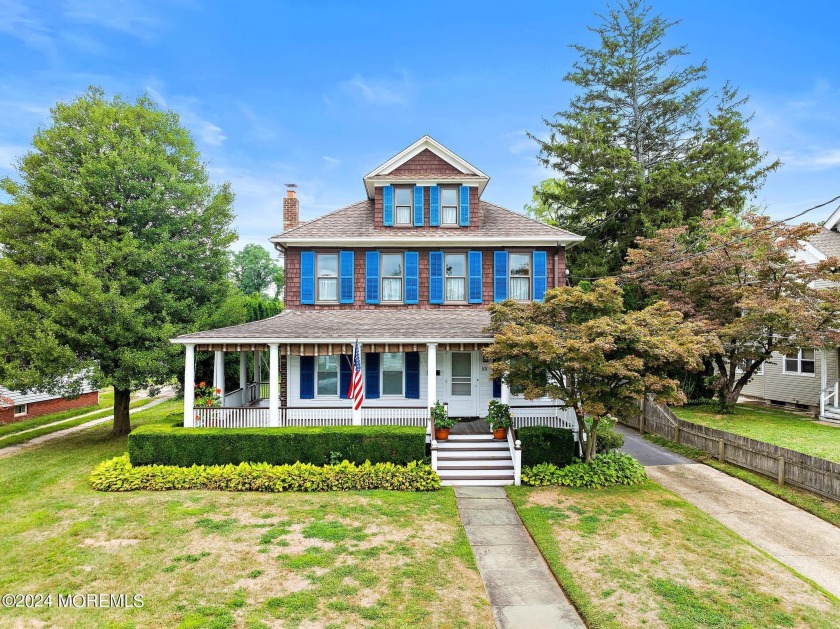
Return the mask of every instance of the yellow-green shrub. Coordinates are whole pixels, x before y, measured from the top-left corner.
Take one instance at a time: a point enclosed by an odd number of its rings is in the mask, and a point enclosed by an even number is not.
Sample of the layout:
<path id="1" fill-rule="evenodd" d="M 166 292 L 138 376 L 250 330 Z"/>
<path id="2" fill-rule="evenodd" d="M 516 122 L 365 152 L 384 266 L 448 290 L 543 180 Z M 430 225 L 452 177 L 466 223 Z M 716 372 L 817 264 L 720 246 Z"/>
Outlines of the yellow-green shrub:
<path id="1" fill-rule="evenodd" d="M 92 472 L 89 479 L 93 490 L 113 492 L 143 490 L 163 491 L 192 489 L 205 490 L 281 492 L 288 491 L 336 491 L 382 489 L 406 491 L 430 491 L 440 488 L 440 479 L 428 464 L 411 462 L 404 466 L 387 463 L 364 463 L 359 465 L 346 461 L 333 465 L 320 466 L 303 463 L 276 465 L 264 463 L 246 463 L 208 466 L 194 465 L 190 467 L 155 465 L 133 466 L 127 454 L 100 463 Z"/>

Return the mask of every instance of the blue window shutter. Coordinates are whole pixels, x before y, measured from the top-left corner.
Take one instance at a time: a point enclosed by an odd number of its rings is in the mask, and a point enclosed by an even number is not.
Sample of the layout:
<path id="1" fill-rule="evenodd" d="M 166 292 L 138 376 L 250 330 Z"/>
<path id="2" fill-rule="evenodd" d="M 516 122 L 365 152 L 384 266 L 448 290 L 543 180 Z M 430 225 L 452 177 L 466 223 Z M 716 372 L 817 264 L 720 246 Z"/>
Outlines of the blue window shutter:
<path id="1" fill-rule="evenodd" d="M 419 295 L 419 256 L 418 252 L 407 251 L 404 255 L 404 269 L 405 277 L 404 304 L 417 304 Z"/>
<path id="2" fill-rule="evenodd" d="M 508 253 L 505 251 L 494 251 L 494 302 L 500 302 L 507 298 L 508 294 Z"/>
<path id="3" fill-rule="evenodd" d="M 315 369 L 315 356 L 300 356 L 300 399 L 314 399 Z"/>
<path id="4" fill-rule="evenodd" d="M 342 399 L 347 399 L 350 386 L 352 373 L 351 366 L 352 356 L 348 355 L 339 355 L 339 394 Z"/>
<path id="5" fill-rule="evenodd" d="M 419 352 L 407 352 L 405 355 L 405 397 L 408 399 L 419 399 L 420 395 L 420 367 Z"/>
<path id="6" fill-rule="evenodd" d="M 444 275 L 443 271 L 444 261 L 444 254 L 440 251 L 433 251 L 429 253 L 429 304 L 442 304 L 444 296 Z"/>
<path id="7" fill-rule="evenodd" d="M 394 222 L 394 191 L 393 186 L 388 185 L 383 187 L 383 226 L 393 226 Z"/>
<path id="8" fill-rule="evenodd" d="M 414 186 L 414 226 L 422 227 L 424 224 L 424 190 L 422 186 Z"/>
<path id="9" fill-rule="evenodd" d="M 481 303 L 483 302 L 482 251 L 468 251 L 468 303 Z"/>
<path id="10" fill-rule="evenodd" d="M 355 299 L 354 292 L 354 251 L 341 251 L 339 254 L 339 300 L 341 304 L 353 304 Z"/>
<path id="11" fill-rule="evenodd" d="M 533 251 L 533 299 L 537 301 L 542 301 L 547 287 L 547 263 L 545 251 Z"/>
<path id="12" fill-rule="evenodd" d="M 429 222 L 430 226 L 440 226 L 440 186 L 435 185 L 430 187 L 429 200 Z"/>
<path id="13" fill-rule="evenodd" d="M 497 378 L 492 380 L 492 398 L 501 398 L 501 379 Z"/>
<path id="14" fill-rule="evenodd" d="M 314 251 L 303 251 L 300 255 L 300 304 L 314 304 L 315 296 L 315 255 Z"/>
<path id="15" fill-rule="evenodd" d="M 379 269 L 380 265 L 380 255 L 378 251 L 368 251 L 366 254 L 366 303 L 373 304 L 380 304 L 380 273 Z"/>
<path id="16" fill-rule="evenodd" d="M 380 396 L 380 353 L 365 353 L 365 383 L 366 399 L 378 399 Z"/>
<path id="17" fill-rule="evenodd" d="M 460 188 L 459 226 L 470 226 L 470 205 L 469 201 L 470 193 L 470 187 L 461 185 Z"/>

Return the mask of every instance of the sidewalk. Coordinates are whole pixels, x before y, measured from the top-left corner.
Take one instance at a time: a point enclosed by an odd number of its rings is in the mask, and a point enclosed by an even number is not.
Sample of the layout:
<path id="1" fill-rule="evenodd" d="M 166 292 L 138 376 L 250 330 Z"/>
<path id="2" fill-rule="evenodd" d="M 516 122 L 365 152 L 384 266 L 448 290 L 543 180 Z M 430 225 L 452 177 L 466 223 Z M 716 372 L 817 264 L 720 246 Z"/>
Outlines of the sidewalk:
<path id="1" fill-rule="evenodd" d="M 518 516 L 503 487 L 454 487 L 460 517 L 474 553 L 479 570 L 487 591 L 496 625 L 501 629 L 530 629 L 541 628 L 564 629 L 585 629 L 584 623 L 561 589 Z"/>
<path id="2" fill-rule="evenodd" d="M 27 449 L 49 442 L 104 423 L 113 420 L 113 415 L 101 418 L 76 426 L 37 437 L 20 444 L 0 449 L 0 459 L 9 457 L 20 453 Z M 174 393 L 170 395 L 155 399 L 147 404 L 133 409 L 129 410 L 130 416 L 153 407 L 174 397 Z"/>

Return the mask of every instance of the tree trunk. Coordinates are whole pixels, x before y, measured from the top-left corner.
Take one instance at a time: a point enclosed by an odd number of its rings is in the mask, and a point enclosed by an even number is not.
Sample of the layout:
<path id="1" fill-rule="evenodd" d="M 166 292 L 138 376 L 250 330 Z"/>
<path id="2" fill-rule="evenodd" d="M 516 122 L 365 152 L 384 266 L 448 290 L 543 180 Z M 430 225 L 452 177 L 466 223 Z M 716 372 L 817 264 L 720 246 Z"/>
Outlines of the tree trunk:
<path id="1" fill-rule="evenodd" d="M 114 388 L 114 415 L 112 436 L 121 436 L 129 434 L 131 429 L 129 410 L 130 398 L 130 390 L 126 389 L 120 389 Z"/>

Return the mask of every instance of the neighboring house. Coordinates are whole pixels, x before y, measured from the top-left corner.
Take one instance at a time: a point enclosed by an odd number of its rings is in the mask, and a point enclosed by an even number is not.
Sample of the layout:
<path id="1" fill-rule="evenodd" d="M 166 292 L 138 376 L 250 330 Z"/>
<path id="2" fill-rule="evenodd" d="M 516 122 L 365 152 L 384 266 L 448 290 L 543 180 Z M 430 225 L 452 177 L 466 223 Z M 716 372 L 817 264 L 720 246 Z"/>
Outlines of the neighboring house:
<path id="1" fill-rule="evenodd" d="M 744 396 L 774 404 L 788 405 L 818 413 L 825 420 L 840 421 L 840 412 L 838 360 L 838 349 L 801 348 L 797 353 L 786 356 L 776 353 L 772 357 L 741 391 Z M 824 223 L 821 231 L 803 242 L 804 248 L 795 253 L 796 258 L 812 265 L 833 256 L 840 256 L 840 206 Z"/>
<path id="2" fill-rule="evenodd" d="M 51 394 L 38 392 L 30 392 L 25 394 L 0 387 L 0 424 L 8 423 L 35 417 L 49 413 L 54 413 L 71 409 L 97 404 L 99 400 L 99 392 L 91 387 L 86 386 L 80 396 L 75 399 L 69 399 Z"/>
<path id="3" fill-rule="evenodd" d="M 504 299 L 541 300 L 547 289 L 565 284 L 565 248 L 584 238 L 485 201 L 482 197 L 488 176 L 426 135 L 364 177 L 366 199 L 307 222 L 299 222 L 299 203 L 292 189 L 284 201 L 284 231 L 270 239 L 283 254 L 286 273 L 285 311 L 276 317 L 242 325 L 179 336 L 173 342 L 185 345 L 187 353 L 185 383 L 194 381 L 194 351 L 216 351 L 216 386 L 223 390 L 226 409 L 194 409 L 190 388 L 185 399 L 185 425 L 241 426 L 401 424 L 427 426 L 429 409 L 438 399 L 448 405 L 450 415 L 463 418 L 485 417 L 489 401 L 495 398 L 511 402 L 518 425 L 535 423 L 573 426 L 567 413 L 548 400 L 528 402 L 513 395 L 501 383 L 492 381 L 480 350 L 492 343 L 487 305 Z M 351 374 L 351 355 L 355 341 L 362 343 L 365 401 L 361 411 L 353 412 L 347 396 Z M 268 385 L 248 382 L 248 352 L 270 352 Z M 230 393 L 222 381 L 223 352 L 240 352 L 240 386 Z M 476 480 L 480 461 L 474 460 L 469 474 L 455 464 L 438 467 L 435 447 L 432 461 L 445 481 Z M 512 482 L 514 477 L 487 464 L 486 482 Z"/>

